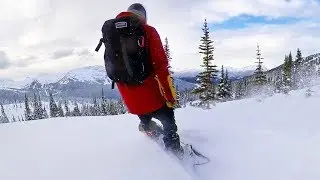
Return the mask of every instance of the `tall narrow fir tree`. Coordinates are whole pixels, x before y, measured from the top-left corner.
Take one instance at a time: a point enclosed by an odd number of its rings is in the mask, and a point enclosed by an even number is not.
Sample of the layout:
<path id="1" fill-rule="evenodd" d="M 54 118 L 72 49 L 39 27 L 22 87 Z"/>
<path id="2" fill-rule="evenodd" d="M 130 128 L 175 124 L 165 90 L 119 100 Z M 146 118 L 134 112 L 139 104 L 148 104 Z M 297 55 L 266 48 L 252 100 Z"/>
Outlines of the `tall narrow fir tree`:
<path id="1" fill-rule="evenodd" d="M 202 29 L 204 34 L 205 35 L 201 37 L 201 43 L 199 47 L 200 51 L 199 53 L 203 55 L 203 64 L 200 66 L 204 68 L 204 71 L 199 73 L 197 77 L 197 82 L 199 85 L 199 87 L 195 88 L 193 92 L 200 95 L 199 97 L 202 103 L 206 103 L 208 107 L 208 102 L 211 101 L 215 100 L 215 90 L 213 84 L 213 80 L 217 77 L 216 73 L 219 72 L 216 70 L 217 66 L 216 65 L 212 65 L 212 61 L 214 60 L 213 55 L 214 48 L 213 46 L 213 42 L 210 38 L 208 25 L 206 20 L 206 18 Z"/>
<path id="2" fill-rule="evenodd" d="M 262 67 L 263 61 L 261 61 L 265 58 L 261 57 L 261 51 L 259 45 L 257 45 L 257 52 L 256 56 L 257 55 L 256 59 L 259 60 L 255 63 L 257 63 L 257 67 L 254 73 L 255 75 L 255 80 L 256 84 L 260 90 L 260 87 L 266 84 L 267 80 L 267 79 Z"/>
<path id="3" fill-rule="evenodd" d="M 168 41 L 168 39 L 166 36 L 165 40 L 164 49 L 166 56 L 168 60 L 168 67 L 170 74 L 172 74 L 173 76 L 174 72 L 172 70 L 171 62 L 172 60 L 170 49 Z"/>

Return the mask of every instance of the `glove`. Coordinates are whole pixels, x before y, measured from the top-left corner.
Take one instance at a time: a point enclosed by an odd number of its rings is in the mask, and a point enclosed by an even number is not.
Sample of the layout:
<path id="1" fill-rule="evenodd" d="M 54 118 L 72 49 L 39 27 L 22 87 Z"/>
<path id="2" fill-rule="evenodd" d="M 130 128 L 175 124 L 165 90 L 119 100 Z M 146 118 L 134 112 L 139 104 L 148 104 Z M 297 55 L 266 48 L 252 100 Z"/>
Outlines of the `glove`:
<path id="1" fill-rule="evenodd" d="M 175 108 L 177 105 L 177 96 L 174 84 L 173 83 L 172 78 L 169 74 L 166 79 L 168 81 L 163 81 L 164 83 L 161 83 L 160 80 L 157 75 L 155 78 L 158 82 L 159 88 L 162 95 L 165 99 L 166 101 L 166 105 L 170 108 Z M 165 86 L 163 86 L 163 84 L 167 85 Z"/>
<path id="2" fill-rule="evenodd" d="M 175 87 L 173 83 L 172 77 L 169 75 L 167 78 L 170 90 L 171 90 L 172 95 L 173 99 L 171 100 L 167 100 L 166 103 L 169 108 L 176 108 L 177 106 L 177 96 Z"/>

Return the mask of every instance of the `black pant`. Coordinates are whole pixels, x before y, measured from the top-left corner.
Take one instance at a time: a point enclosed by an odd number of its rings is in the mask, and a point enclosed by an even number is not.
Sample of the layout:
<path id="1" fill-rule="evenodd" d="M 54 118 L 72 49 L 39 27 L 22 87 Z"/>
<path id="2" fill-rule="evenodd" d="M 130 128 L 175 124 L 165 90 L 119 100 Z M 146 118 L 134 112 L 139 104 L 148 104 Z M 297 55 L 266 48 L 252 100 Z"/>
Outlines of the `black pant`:
<path id="1" fill-rule="evenodd" d="M 141 123 L 146 125 L 150 122 L 152 118 L 158 119 L 162 124 L 163 128 L 163 136 L 164 134 L 163 140 L 165 145 L 167 149 L 172 150 L 179 150 L 180 146 L 180 139 L 178 134 L 177 133 L 177 127 L 175 121 L 174 113 L 174 109 L 170 108 L 166 105 L 163 106 L 163 107 L 156 111 L 148 114 L 143 115 L 139 115 L 139 117 L 141 121 Z"/>

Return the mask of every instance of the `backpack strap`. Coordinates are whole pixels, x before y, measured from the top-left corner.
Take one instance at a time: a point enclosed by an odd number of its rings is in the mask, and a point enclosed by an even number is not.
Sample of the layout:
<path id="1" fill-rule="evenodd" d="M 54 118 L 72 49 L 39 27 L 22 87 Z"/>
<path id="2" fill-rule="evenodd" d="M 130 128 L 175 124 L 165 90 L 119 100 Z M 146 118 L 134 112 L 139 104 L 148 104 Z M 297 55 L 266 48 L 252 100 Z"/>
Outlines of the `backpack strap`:
<path id="1" fill-rule="evenodd" d="M 127 48 L 125 43 L 122 37 L 120 37 L 121 48 L 124 62 L 126 68 L 128 73 L 132 78 L 133 76 L 133 71 L 130 65 L 129 58 L 128 60 L 127 50 L 126 50 Z"/>
<path id="2" fill-rule="evenodd" d="M 114 89 L 115 83 L 116 82 L 112 81 L 111 89 Z"/>
<path id="3" fill-rule="evenodd" d="M 105 40 L 102 38 L 101 38 L 95 50 L 97 52 L 98 52 L 102 45 L 103 42 L 104 44 Z"/>

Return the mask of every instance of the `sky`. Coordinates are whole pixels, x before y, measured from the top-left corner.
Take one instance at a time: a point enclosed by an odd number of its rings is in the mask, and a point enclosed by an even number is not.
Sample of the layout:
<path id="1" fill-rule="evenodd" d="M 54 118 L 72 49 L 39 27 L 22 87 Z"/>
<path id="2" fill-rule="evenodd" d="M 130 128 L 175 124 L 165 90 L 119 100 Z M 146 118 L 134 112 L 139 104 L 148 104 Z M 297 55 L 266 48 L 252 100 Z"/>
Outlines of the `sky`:
<path id="1" fill-rule="evenodd" d="M 199 53 L 200 38 L 203 34 L 202 29 L 204 21 L 206 18 L 210 29 L 210 37 L 214 42 L 214 64 L 218 66 L 222 65 L 237 68 L 254 65 L 256 61 L 256 48 L 259 43 L 265 66 L 270 69 L 279 65 L 283 62 L 285 55 L 291 52 L 295 55 L 298 47 L 302 50 L 303 56 L 320 52 L 319 46 L 320 36 L 320 0 L 196 0 L 143 0 L 139 1 L 123 0 L 112 1 L 104 0 L 8 0 L 0 0 L 0 79 L 8 78 L 18 80 L 31 76 L 62 72 L 81 67 L 95 65 L 104 65 L 103 58 L 103 48 L 98 52 L 93 51 L 101 37 L 101 28 L 105 20 L 113 18 L 119 13 L 126 10 L 132 3 L 138 2 L 144 4 L 147 11 L 148 24 L 156 28 L 163 42 L 167 36 L 172 56 L 171 66 L 177 71 L 201 68 L 202 59 Z"/>

